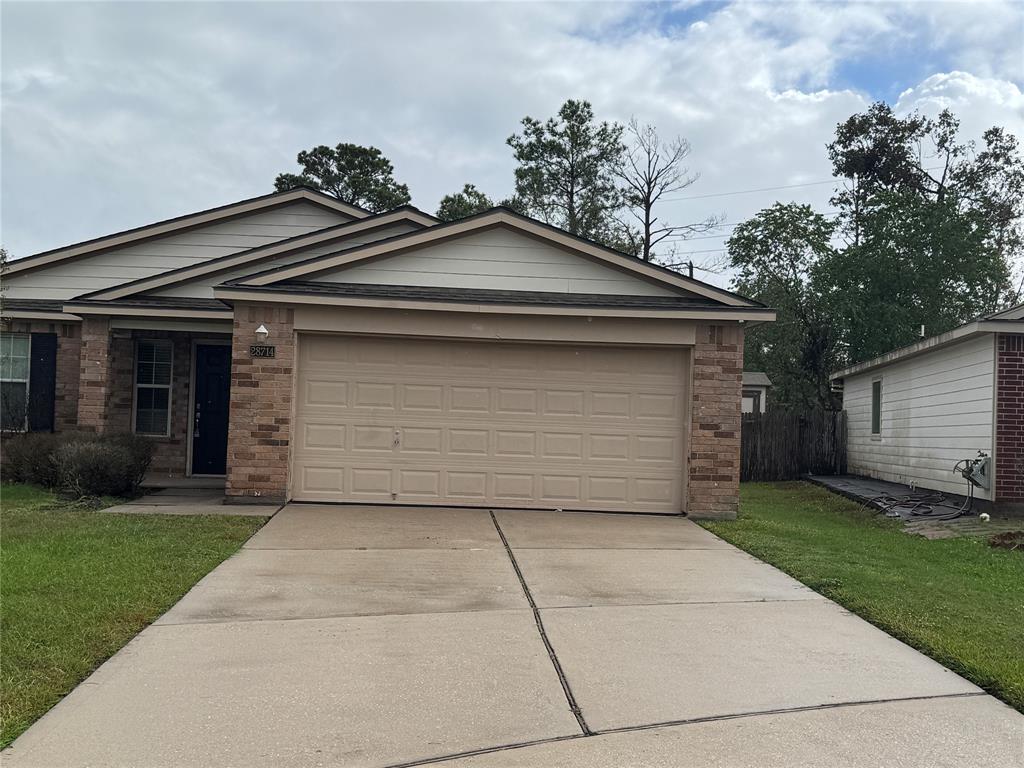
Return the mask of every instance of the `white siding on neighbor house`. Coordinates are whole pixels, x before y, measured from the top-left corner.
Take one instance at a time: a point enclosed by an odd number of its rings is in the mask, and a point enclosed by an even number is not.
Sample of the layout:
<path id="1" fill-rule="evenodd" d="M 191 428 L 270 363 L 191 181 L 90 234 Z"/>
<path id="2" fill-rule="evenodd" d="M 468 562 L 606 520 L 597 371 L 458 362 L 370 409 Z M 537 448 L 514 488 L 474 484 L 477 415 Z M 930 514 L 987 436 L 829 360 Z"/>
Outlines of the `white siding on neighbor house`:
<path id="1" fill-rule="evenodd" d="M 979 449 L 992 454 L 993 435 L 994 342 L 991 333 L 848 378 L 844 382 L 844 407 L 848 414 L 848 468 L 851 473 L 942 491 L 963 494 L 967 491 L 966 481 L 951 469 L 959 459 L 974 457 Z M 871 435 L 872 382 L 881 378 L 881 435 Z M 991 499 L 990 490 L 976 489 L 976 496 Z"/>
<path id="2" fill-rule="evenodd" d="M 741 413 L 754 413 L 755 398 L 759 401 L 758 411 L 764 414 L 767 410 L 767 387 L 753 385 L 743 385 L 742 390 Z M 748 396 L 748 393 L 757 393 L 758 397 Z"/>
<path id="3" fill-rule="evenodd" d="M 661 296 L 679 295 L 669 289 L 510 230 L 498 228 L 470 235 L 406 253 L 310 276 L 313 281 L 417 286 L 575 293 Z"/>
<path id="4" fill-rule="evenodd" d="M 227 271 L 200 277 L 192 281 L 173 285 L 147 293 L 149 295 L 200 298 L 213 298 L 213 287 L 230 280 L 323 255 L 340 252 L 383 239 L 420 229 L 417 225 L 409 223 L 401 223 L 372 232 L 367 232 L 344 242 L 310 248 L 252 265 L 243 266 Z"/>
<path id="5" fill-rule="evenodd" d="M 351 217 L 301 201 L 274 210 L 256 213 L 224 222 L 90 256 L 84 256 L 24 274 L 5 278 L 5 297 L 12 298 L 66 299 L 197 263 L 349 221 Z"/>

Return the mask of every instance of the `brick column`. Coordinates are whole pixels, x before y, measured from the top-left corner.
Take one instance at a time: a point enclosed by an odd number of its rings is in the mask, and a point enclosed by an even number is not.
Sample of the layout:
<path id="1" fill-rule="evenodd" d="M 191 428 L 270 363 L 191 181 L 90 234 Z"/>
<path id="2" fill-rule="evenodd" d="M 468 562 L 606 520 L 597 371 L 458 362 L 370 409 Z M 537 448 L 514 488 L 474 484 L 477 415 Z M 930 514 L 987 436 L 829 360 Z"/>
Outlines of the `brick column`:
<path id="1" fill-rule="evenodd" d="M 1024 501 L 1024 334 L 999 334 L 997 342 L 997 371 L 996 394 L 995 502 L 1019 504 Z"/>
<path id="2" fill-rule="evenodd" d="M 233 500 L 283 500 L 287 497 L 291 438 L 295 343 L 293 310 L 269 305 L 240 303 L 235 305 L 232 350 L 231 396 L 228 442 L 226 495 Z M 276 356 L 271 359 L 254 359 L 249 356 L 249 346 L 256 342 L 254 331 L 261 323 L 271 332 L 266 343 L 276 347 Z"/>
<path id="3" fill-rule="evenodd" d="M 130 431 L 131 420 L 134 354 L 132 340 L 128 334 L 114 339 L 110 329 L 109 318 L 85 316 L 82 321 L 78 395 L 78 425 L 80 429 L 100 433 Z"/>
<path id="4" fill-rule="evenodd" d="M 111 345 L 109 317 L 95 317 L 86 315 L 82 320 L 79 377 L 78 424 L 81 429 L 96 432 L 106 432 L 108 414 L 107 403 L 110 385 Z"/>
<path id="5" fill-rule="evenodd" d="M 697 327 L 693 359 L 691 403 L 691 424 L 687 512 L 690 517 L 732 519 L 737 516 L 739 497 L 743 329 L 738 324 L 724 325 L 701 325 Z"/>
<path id="6" fill-rule="evenodd" d="M 58 327 L 57 334 L 55 405 L 55 418 L 54 427 L 55 431 L 74 430 L 78 428 L 78 406 L 81 376 L 81 353 L 82 343 L 78 324 L 67 323 Z"/>

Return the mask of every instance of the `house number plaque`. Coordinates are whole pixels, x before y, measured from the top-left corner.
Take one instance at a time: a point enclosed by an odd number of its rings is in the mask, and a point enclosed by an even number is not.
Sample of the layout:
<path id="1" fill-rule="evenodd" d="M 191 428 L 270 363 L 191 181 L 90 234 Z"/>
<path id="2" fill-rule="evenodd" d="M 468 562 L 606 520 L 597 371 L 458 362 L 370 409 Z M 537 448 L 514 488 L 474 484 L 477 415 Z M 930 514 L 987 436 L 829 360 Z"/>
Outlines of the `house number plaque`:
<path id="1" fill-rule="evenodd" d="M 250 358 L 276 358 L 276 347 L 272 345 L 253 344 L 249 348 Z"/>

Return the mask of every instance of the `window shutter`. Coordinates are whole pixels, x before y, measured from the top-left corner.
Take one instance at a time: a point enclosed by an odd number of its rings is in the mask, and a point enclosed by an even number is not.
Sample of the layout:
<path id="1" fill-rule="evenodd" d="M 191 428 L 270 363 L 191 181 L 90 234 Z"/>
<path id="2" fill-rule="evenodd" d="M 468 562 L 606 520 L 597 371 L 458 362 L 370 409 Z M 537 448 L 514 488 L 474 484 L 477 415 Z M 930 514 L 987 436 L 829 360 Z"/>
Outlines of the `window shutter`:
<path id="1" fill-rule="evenodd" d="M 52 432 L 54 428 L 56 371 L 57 335 L 50 333 L 31 333 L 31 358 L 28 399 L 28 431 L 43 431 Z"/>

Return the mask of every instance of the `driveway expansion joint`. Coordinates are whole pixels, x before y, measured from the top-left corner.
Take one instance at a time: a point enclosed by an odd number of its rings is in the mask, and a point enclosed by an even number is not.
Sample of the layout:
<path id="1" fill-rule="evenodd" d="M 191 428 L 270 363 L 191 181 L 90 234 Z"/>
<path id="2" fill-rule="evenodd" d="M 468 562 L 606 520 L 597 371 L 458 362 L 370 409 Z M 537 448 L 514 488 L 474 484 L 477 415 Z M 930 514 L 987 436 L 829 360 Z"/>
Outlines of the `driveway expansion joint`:
<path id="1" fill-rule="evenodd" d="M 985 691 L 957 693 L 842 702 L 736 713 L 619 727 L 580 734 L 561 736 L 482 748 L 388 765 L 384 768 L 412 768 L 472 757 L 597 736 L 611 735 L 748 718 L 790 714 L 855 707 L 873 706 L 906 702 L 978 697 L 988 696 Z"/>
<path id="2" fill-rule="evenodd" d="M 494 511 L 490 510 L 490 517 L 503 545 L 530 607 L 540 636 L 557 675 L 570 708 L 579 725 L 584 736 L 593 735 L 574 696 L 564 671 L 545 630 L 539 610 L 513 552 L 501 528 Z"/>
<path id="3" fill-rule="evenodd" d="M 811 705 L 715 715 L 619 727 L 596 731 L 592 735 L 601 735 L 632 732 L 645 730 L 756 717 L 791 714 L 855 707 L 890 704 L 907 702 L 982 697 L 989 696 L 984 690 L 976 691 L 877 699 L 846 701 Z"/>

